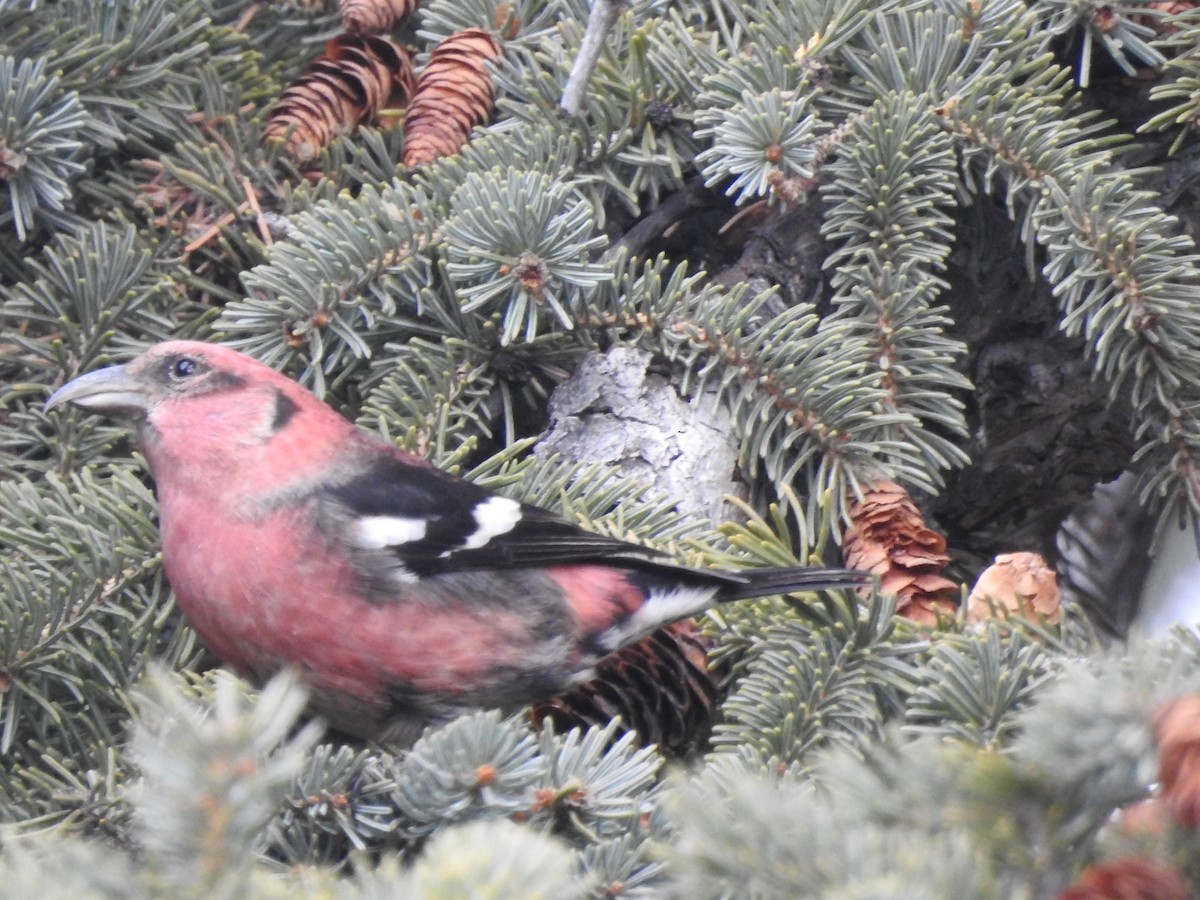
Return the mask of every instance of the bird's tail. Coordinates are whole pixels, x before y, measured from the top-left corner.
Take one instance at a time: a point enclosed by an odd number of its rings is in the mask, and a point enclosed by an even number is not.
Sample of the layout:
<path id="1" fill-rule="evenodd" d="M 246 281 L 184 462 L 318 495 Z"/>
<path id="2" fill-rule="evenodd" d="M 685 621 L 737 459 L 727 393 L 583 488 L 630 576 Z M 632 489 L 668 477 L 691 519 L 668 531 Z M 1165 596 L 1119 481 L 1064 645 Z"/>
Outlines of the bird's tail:
<path id="1" fill-rule="evenodd" d="M 604 654 L 636 641 L 657 629 L 674 621 L 696 615 L 715 604 L 749 598 L 804 591 L 855 588 L 869 585 L 872 577 L 869 573 L 852 570 L 804 567 L 771 567 L 741 570 L 700 570 L 654 561 L 638 561 L 641 586 L 645 592 L 645 601 L 640 608 L 599 632 L 591 639 L 591 643 Z"/>
<path id="2" fill-rule="evenodd" d="M 870 573 L 848 569 L 801 567 L 767 567 L 720 573 L 731 576 L 724 583 L 715 599 L 721 602 L 787 593 L 818 590 L 856 588 L 870 585 L 872 578 Z"/>

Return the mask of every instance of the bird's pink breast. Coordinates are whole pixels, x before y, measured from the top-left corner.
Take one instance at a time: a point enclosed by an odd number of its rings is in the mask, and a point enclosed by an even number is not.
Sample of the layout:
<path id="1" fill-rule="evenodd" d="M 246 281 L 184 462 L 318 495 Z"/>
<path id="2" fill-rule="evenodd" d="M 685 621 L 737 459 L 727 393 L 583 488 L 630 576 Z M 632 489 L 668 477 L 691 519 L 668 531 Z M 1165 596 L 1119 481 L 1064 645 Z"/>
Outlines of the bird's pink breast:
<path id="1" fill-rule="evenodd" d="M 287 664 L 297 667 L 317 693 L 349 696 L 370 703 L 385 704 L 390 685 L 448 696 L 471 696 L 496 671 L 519 664 L 530 640 L 527 623 L 510 611 L 489 609 L 474 598 L 428 605 L 401 592 L 383 599 L 365 590 L 351 561 L 316 530 L 313 511 L 302 504 L 257 518 L 218 522 L 188 512 L 187 503 L 163 503 L 162 525 L 166 570 L 184 615 L 217 656 L 241 672 L 263 678 Z"/>

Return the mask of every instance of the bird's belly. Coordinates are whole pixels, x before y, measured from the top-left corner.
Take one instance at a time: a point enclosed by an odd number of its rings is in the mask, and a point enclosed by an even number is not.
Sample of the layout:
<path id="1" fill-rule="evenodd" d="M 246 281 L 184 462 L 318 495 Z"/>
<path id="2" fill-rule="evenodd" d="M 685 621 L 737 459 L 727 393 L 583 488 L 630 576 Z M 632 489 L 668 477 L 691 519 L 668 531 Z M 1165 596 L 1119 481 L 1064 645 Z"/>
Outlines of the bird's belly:
<path id="1" fill-rule="evenodd" d="M 535 583 L 540 575 L 526 572 L 491 580 L 474 573 L 444 578 L 418 595 L 401 585 L 388 598 L 367 587 L 350 557 L 318 533 L 310 511 L 228 522 L 219 529 L 197 516 L 163 514 L 162 527 L 166 570 L 183 614 L 216 655 L 243 674 L 260 680 L 289 665 L 298 670 L 315 694 L 315 705 L 345 729 L 370 734 L 381 720 L 395 714 L 438 719 L 444 710 L 488 706 L 513 706 L 543 698 L 566 686 L 580 668 L 569 622 L 549 620 L 568 614 L 545 601 L 556 585 Z M 353 728 L 335 711 L 343 707 L 365 727 Z"/>

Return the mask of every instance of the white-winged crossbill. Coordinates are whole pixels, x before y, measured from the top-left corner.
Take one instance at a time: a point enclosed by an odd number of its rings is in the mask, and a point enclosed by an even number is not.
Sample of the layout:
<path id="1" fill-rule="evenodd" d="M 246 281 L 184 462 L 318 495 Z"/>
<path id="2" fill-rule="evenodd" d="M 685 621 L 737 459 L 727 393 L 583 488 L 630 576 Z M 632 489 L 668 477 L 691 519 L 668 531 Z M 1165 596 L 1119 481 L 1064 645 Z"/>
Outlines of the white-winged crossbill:
<path id="1" fill-rule="evenodd" d="M 60 388 L 48 401 L 131 419 L 156 483 L 166 573 L 185 617 L 219 658 L 247 676 L 261 681 L 287 665 L 295 668 L 311 688 L 314 709 L 344 732 L 394 741 L 411 741 L 427 725 L 478 707 L 517 707 L 554 696 L 587 677 L 598 660 L 669 623 L 724 601 L 786 592 L 861 585 L 865 575 L 841 569 L 791 568 L 709 571 L 678 566 L 635 544 L 589 532 L 543 509 L 497 495 L 449 474 L 357 427 L 297 383 L 241 353 L 216 345 L 178 340 L 159 345 L 129 363 L 85 374 Z"/>

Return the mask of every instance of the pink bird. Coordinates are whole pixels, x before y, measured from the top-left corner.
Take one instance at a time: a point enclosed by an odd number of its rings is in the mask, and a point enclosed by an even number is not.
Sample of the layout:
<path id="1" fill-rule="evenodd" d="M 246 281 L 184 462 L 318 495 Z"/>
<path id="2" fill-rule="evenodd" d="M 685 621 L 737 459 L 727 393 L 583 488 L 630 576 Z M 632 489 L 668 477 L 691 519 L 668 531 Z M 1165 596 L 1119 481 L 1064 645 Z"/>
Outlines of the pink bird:
<path id="1" fill-rule="evenodd" d="M 588 678 L 598 660 L 676 620 L 694 615 L 714 604 L 746 597 L 862 585 L 869 576 L 844 569 L 766 568 L 735 572 L 700 570 L 676 565 L 635 544 L 588 532 L 548 511 L 501 496 L 446 473 L 355 426 L 300 385 L 241 353 L 210 343 L 179 341 L 160 344 L 131 362 L 82 375 L 52 394 L 46 409 L 66 404 L 132 420 L 156 483 L 166 573 L 183 614 L 220 660 L 259 682 L 291 665 L 311 688 L 313 709 L 342 731 L 393 742 L 410 743 L 424 727 L 480 707 L 515 708 L 551 697 Z"/>

